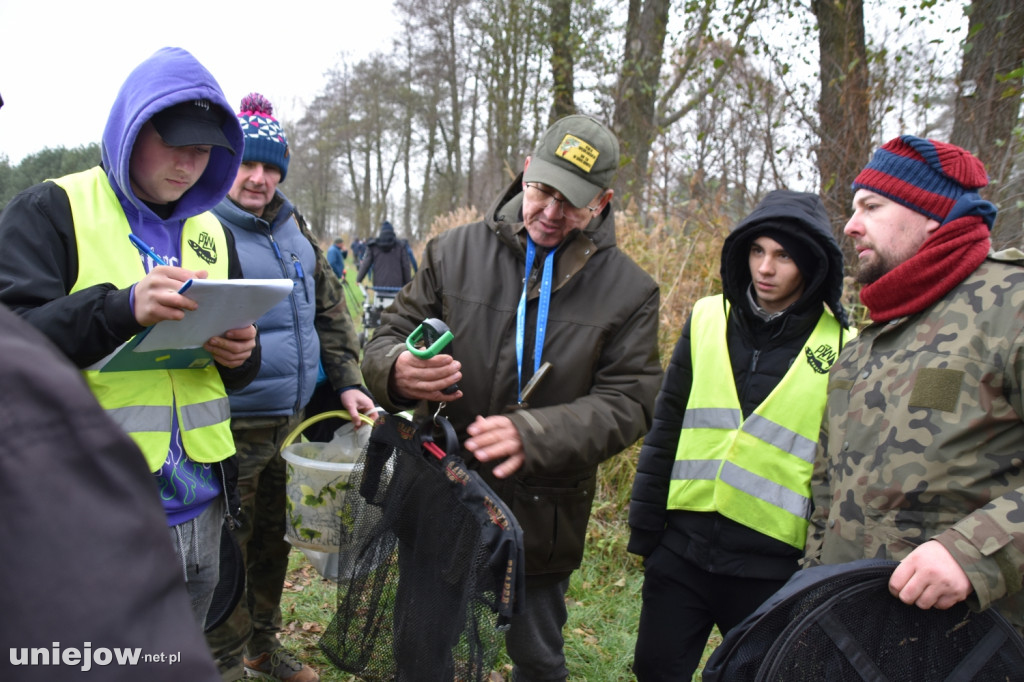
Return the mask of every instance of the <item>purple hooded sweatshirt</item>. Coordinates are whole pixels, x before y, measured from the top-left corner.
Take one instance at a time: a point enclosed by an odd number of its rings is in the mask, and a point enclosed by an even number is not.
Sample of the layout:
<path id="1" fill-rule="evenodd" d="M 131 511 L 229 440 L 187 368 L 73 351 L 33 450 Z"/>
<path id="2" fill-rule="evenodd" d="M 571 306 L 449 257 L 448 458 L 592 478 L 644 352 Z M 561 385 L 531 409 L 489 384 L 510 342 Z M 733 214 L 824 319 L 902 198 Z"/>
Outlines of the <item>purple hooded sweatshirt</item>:
<path id="1" fill-rule="evenodd" d="M 237 120 L 219 85 L 210 73 L 186 50 L 168 47 L 160 49 L 134 69 L 122 86 L 109 114 L 101 145 L 102 163 L 134 234 L 140 238 L 170 265 L 181 265 L 181 231 L 185 220 L 207 211 L 219 203 L 233 184 L 241 161 L 244 140 Z M 176 104 L 204 98 L 224 111 L 223 132 L 237 153 L 218 146 L 212 147 L 208 164 L 202 176 L 176 203 L 167 218 L 162 218 L 133 193 L 129 177 L 129 163 L 132 149 L 143 125 L 156 113 Z M 221 491 L 221 485 L 214 466 L 191 461 L 183 451 L 180 433 L 176 419 L 172 427 L 170 452 L 161 470 L 155 473 L 170 527 L 197 517 Z M 154 265 L 148 257 L 142 257 L 147 273 Z"/>

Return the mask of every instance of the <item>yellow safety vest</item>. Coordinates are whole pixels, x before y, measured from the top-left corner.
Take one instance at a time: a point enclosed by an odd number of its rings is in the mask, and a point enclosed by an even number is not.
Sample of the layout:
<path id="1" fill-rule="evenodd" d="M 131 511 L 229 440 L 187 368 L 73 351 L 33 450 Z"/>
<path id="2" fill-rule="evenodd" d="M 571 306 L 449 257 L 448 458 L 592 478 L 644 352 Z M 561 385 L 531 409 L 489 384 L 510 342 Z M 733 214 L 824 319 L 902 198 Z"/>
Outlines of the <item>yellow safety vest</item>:
<path id="1" fill-rule="evenodd" d="M 190 459 L 199 462 L 216 462 L 231 456 L 235 450 L 230 427 L 230 406 L 223 383 L 213 363 L 203 369 L 127 371 L 123 372 L 82 371 L 88 383 L 103 408 L 133 439 L 142 451 L 152 471 L 158 471 L 168 455 L 173 412 L 175 408 L 184 449 Z M 75 227 L 79 272 L 71 293 L 100 283 L 111 282 L 120 289 L 127 288 L 144 277 L 146 273 L 138 252 L 129 240 L 130 225 L 102 168 L 96 168 L 54 180 L 68 195 Z M 226 240 L 221 224 L 210 212 L 185 221 L 182 232 L 182 268 L 208 270 L 210 279 L 226 279 L 228 275 Z"/>
<path id="2" fill-rule="evenodd" d="M 727 319 L 724 312 L 722 295 L 702 299 L 694 306 L 691 323 L 692 386 L 686 408 L 669 488 L 668 509 L 719 513 L 750 528 L 800 549 L 804 546 L 811 507 L 810 482 L 821 421 L 826 402 L 828 371 L 839 355 L 840 324 L 825 308 L 806 344 L 778 385 L 752 414 L 743 419 L 732 370 L 726 337 Z"/>

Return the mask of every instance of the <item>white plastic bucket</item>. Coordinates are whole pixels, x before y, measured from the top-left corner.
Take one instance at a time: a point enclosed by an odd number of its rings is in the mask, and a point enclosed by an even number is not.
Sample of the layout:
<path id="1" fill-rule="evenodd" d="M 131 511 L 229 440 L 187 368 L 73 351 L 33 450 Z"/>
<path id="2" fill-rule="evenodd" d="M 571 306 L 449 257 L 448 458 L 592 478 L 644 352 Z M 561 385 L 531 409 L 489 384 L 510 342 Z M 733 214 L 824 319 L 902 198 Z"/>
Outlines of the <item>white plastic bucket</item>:
<path id="1" fill-rule="evenodd" d="M 351 572 L 350 561 L 343 561 L 339 555 L 344 555 L 342 524 L 352 515 L 344 507 L 345 496 L 349 488 L 349 478 L 370 435 L 370 429 L 367 425 L 357 431 L 349 423 L 340 428 L 330 443 L 314 442 L 293 442 L 303 430 L 316 421 L 332 417 L 349 417 L 345 412 L 326 412 L 303 422 L 286 438 L 281 454 L 287 465 L 287 519 L 285 539 L 306 553 L 307 557 L 323 576 L 335 580 L 341 575 L 343 579 Z"/>
<path id="2" fill-rule="evenodd" d="M 288 464 L 287 502 L 288 518 L 286 537 L 294 546 L 321 551 L 337 551 L 340 546 L 341 532 L 339 517 L 343 517 L 342 503 L 348 488 L 349 477 L 355 466 L 354 462 L 341 462 L 321 461 L 327 457 L 335 456 L 326 443 L 296 443 L 283 450 L 282 456 Z"/>

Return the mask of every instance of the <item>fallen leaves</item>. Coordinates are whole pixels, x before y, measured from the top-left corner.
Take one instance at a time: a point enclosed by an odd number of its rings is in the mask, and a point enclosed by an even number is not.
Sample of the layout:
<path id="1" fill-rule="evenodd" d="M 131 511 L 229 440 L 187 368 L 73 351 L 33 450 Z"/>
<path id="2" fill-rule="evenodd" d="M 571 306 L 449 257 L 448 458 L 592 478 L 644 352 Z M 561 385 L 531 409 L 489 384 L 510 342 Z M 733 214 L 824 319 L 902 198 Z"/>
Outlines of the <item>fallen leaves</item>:
<path id="1" fill-rule="evenodd" d="M 584 626 L 575 628 L 572 630 L 573 634 L 578 635 L 586 645 L 598 646 L 599 640 L 593 629 Z"/>

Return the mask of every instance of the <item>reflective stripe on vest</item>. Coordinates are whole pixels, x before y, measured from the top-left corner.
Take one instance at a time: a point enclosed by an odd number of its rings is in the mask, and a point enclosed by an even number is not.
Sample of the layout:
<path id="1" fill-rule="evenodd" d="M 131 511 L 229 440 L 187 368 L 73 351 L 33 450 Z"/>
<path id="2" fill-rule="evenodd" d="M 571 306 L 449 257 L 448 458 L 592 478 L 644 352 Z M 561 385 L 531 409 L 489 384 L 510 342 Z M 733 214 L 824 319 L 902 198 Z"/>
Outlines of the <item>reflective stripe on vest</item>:
<path id="1" fill-rule="evenodd" d="M 177 418 L 184 448 L 190 459 L 200 462 L 217 462 L 233 454 L 234 444 L 230 429 L 230 406 L 217 368 L 213 364 L 203 369 L 118 372 L 82 371 L 91 389 L 107 412 L 133 439 L 142 451 L 152 471 L 157 471 L 166 459 L 169 449 L 173 415 L 171 407 L 177 405 Z M 67 193 L 73 216 L 78 253 L 79 273 L 71 293 L 101 283 L 110 282 L 120 289 L 128 288 L 147 274 L 138 253 L 128 238 L 131 227 L 103 170 L 99 167 L 54 180 Z M 181 241 L 182 268 L 207 270 L 211 279 L 226 279 L 228 275 L 226 240 L 222 226 L 212 214 L 206 213 L 183 222 Z"/>
<path id="2" fill-rule="evenodd" d="M 827 392 L 828 371 L 839 354 L 840 325 L 828 310 L 824 310 L 807 342 L 777 386 L 750 416 L 743 420 L 726 340 L 727 321 L 723 299 L 720 295 L 699 300 L 694 307 L 691 322 L 691 362 L 693 378 L 670 482 L 668 508 L 695 511 L 713 511 L 797 548 L 803 548 L 811 506 L 809 484 Z"/>

